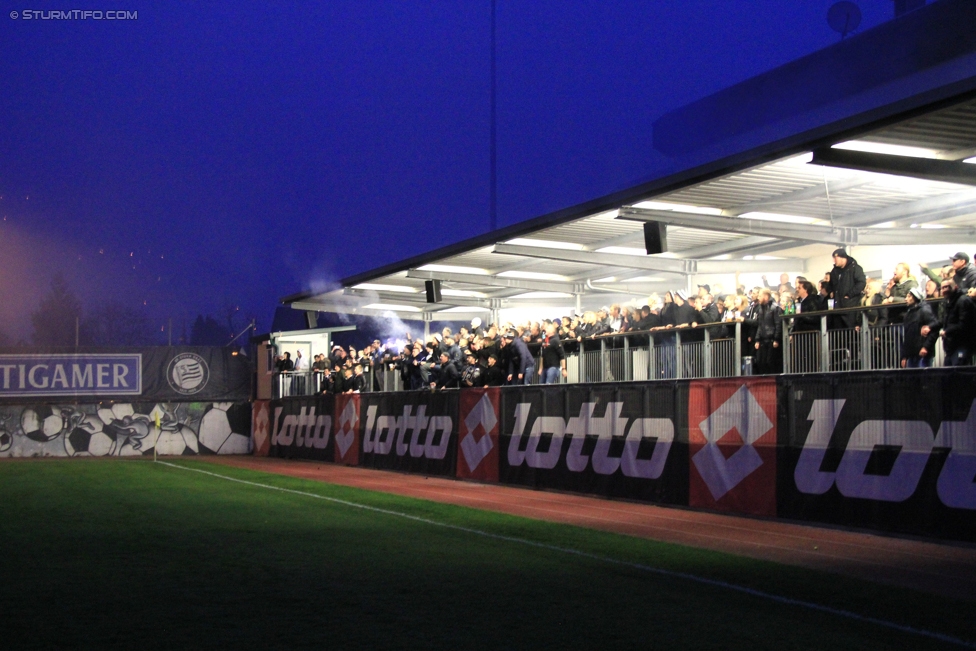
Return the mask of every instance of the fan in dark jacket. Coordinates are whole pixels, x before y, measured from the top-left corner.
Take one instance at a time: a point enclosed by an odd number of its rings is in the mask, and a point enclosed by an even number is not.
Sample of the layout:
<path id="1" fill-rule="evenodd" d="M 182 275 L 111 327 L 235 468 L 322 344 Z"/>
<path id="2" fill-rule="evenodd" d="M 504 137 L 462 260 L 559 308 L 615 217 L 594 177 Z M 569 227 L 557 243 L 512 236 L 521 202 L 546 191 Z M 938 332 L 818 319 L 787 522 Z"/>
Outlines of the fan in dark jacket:
<path id="1" fill-rule="evenodd" d="M 772 301 L 770 289 L 762 288 L 759 293 L 758 300 L 750 318 L 745 321 L 747 325 L 752 327 L 755 355 L 754 360 L 754 371 L 758 374 L 769 374 L 782 372 L 782 351 L 779 340 L 782 330 L 782 313 L 780 307 Z"/>
<path id="2" fill-rule="evenodd" d="M 437 381 L 430 383 L 431 388 L 439 390 L 454 388 L 458 388 L 460 375 L 455 365 L 450 360 L 450 355 L 446 350 L 440 354 L 440 366 L 438 374 Z"/>
<path id="3" fill-rule="evenodd" d="M 904 299 L 908 307 L 903 316 L 904 339 L 901 350 L 901 368 L 926 368 L 930 366 L 934 353 L 934 349 L 939 331 L 939 324 L 930 306 L 926 303 L 923 291 L 917 287 L 913 287 Z"/>
<path id="4" fill-rule="evenodd" d="M 967 295 L 957 284 L 953 277 L 942 282 L 942 294 L 945 298 L 946 312 L 942 329 L 943 343 L 945 354 L 945 366 L 963 366 L 970 365 L 972 356 L 976 349 L 976 301 Z"/>
<path id="5" fill-rule="evenodd" d="M 514 335 L 514 333 L 509 332 L 504 335 L 503 339 L 507 342 L 505 348 L 511 350 L 511 355 L 508 369 L 509 373 L 508 378 L 509 383 L 514 384 L 529 384 L 531 381 L 531 375 L 535 369 L 535 361 L 524 341 Z"/>
<path id="6" fill-rule="evenodd" d="M 834 307 L 838 309 L 852 307 L 857 307 L 866 284 L 866 278 L 862 268 L 852 256 L 851 258 L 843 248 L 833 251 L 834 268 L 830 271 L 830 296 L 834 301 Z M 836 329 L 851 328 L 855 327 L 855 315 L 851 313 L 834 315 L 831 325 Z"/>
<path id="7" fill-rule="evenodd" d="M 497 387 L 502 386 L 505 382 L 507 374 L 505 369 L 500 362 L 497 355 L 493 354 L 488 357 L 488 364 L 484 371 L 483 378 L 487 386 L 492 387 Z"/>
<path id="8" fill-rule="evenodd" d="M 797 295 L 800 300 L 796 305 L 797 309 L 791 325 L 790 336 L 793 365 L 790 369 L 794 372 L 813 372 L 819 369 L 821 317 L 807 315 L 812 312 L 822 311 L 820 300 L 815 287 L 810 281 L 802 280 L 797 282 Z"/>

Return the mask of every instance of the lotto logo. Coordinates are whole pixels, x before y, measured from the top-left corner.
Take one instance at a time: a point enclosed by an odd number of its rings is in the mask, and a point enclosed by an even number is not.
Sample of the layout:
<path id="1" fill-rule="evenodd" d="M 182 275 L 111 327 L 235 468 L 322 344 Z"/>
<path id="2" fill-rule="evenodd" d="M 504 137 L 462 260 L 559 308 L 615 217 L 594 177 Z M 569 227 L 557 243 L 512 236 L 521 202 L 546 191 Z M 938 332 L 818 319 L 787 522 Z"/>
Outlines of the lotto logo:
<path id="1" fill-rule="evenodd" d="M 335 458 L 336 462 L 352 465 L 358 465 L 358 447 L 357 443 L 359 424 L 359 395 L 338 395 L 336 399 L 335 408 L 338 415 L 336 422 L 335 445 Z"/>
<path id="2" fill-rule="evenodd" d="M 461 478 L 489 481 L 498 481 L 499 445 L 499 406 L 500 390 L 494 389 L 473 389 L 462 392 L 460 398 L 460 424 L 457 469 L 457 476 Z"/>
<path id="3" fill-rule="evenodd" d="M 272 440 L 272 445 L 288 447 L 289 446 L 323 449 L 328 446 L 332 425 L 332 418 L 328 415 L 315 415 L 315 405 L 307 408 L 302 406 L 298 415 L 289 415 L 281 418 L 284 407 L 275 408 L 275 433 Z"/>
<path id="4" fill-rule="evenodd" d="M 776 386 L 773 380 L 735 380 L 722 382 L 693 382 L 689 388 L 689 442 L 692 464 L 689 489 L 689 505 L 762 515 L 776 515 L 775 485 L 776 471 Z"/>
<path id="5" fill-rule="evenodd" d="M 966 421 L 942 421 L 936 435 L 926 421 L 867 420 L 860 422 L 852 431 L 840 462 L 834 472 L 821 470 L 825 455 L 846 400 L 814 400 L 807 419 L 813 422 L 794 472 L 797 489 L 806 494 L 819 495 L 825 493 L 834 485 L 843 497 L 902 503 L 914 494 L 934 448 L 945 448 L 950 451 L 937 481 L 937 491 L 940 501 L 948 507 L 976 510 L 976 401 L 972 404 Z M 898 450 L 893 464 L 886 474 L 867 472 L 871 456 L 881 447 Z"/>
<path id="6" fill-rule="evenodd" d="M 386 415 L 377 416 L 378 406 L 371 405 L 367 407 L 365 436 L 363 443 L 363 452 L 384 455 L 394 452 L 399 458 L 408 455 L 414 458 L 423 457 L 434 460 L 444 459 L 447 451 L 453 429 L 453 420 L 447 415 L 426 416 L 426 405 L 413 406 L 405 405 L 401 416 Z"/>
<path id="7" fill-rule="evenodd" d="M 269 401 L 264 401 L 255 401 L 253 405 L 252 416 L 252 432 L 254 443 L 254 454 L 257 456 L 268 456 L 270 445 L 270 426 Z"/>
<path id="8" fill-rule="evenodd" d="M 508 463 L 514 467 L 524 464 L 532 468 L 553 469 L 561 459 L 564 439 L 569 436 L 570 442 L 565 454 L 565 463 L 570 472 L 584 472 L 590 463 L 594 472 L 603 475 L 611 475 L 620 470 L 624 476 L 648 479 L 661 478 L 674 438 L 674 423 L 668 418 L 642 418 L 630 419 L 620 416 L 625 406 L 622 402 L 607 402 L 603 416 L 595 416 L 596 402 L 582 403 L 578 415 L 565 420 L 560 416 L 539 416 L 530 421 L 532 406 L 528 403 L 519 403 L 515 409 L 515 423 L 507 454 Z M 656 439 L 650 459 L 638 459 L 638 452 L 643 439 Z M 609 455 L 614 438 L 624 438 L 622 455 L 618 457 Z M 596 437 L 596 444 L 591 454 L 583 453 L 586 436 Z M 549 446 L 544 452 L 539 449 L 544 434 L 550 434 Z M 523 437 L 527 437 L 525 448 L 521 450 Z"/>

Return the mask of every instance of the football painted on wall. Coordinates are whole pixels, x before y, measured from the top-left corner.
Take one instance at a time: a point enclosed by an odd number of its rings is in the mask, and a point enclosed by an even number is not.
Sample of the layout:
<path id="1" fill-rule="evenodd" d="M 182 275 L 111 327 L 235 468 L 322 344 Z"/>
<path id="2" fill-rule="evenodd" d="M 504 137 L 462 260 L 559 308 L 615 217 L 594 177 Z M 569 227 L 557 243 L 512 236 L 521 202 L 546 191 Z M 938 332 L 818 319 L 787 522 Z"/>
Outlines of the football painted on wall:
<path id="1" fill-rule="evenodd" d="M 251 436 L 251 404 L 246 402 L 168 403 L 142 402 L 106 402 L 94 404 L 60 404 L 0 405 L 0 457 L 46 457 L 115 456 L 215 454 L 249 454 L 253 448 Z"/>

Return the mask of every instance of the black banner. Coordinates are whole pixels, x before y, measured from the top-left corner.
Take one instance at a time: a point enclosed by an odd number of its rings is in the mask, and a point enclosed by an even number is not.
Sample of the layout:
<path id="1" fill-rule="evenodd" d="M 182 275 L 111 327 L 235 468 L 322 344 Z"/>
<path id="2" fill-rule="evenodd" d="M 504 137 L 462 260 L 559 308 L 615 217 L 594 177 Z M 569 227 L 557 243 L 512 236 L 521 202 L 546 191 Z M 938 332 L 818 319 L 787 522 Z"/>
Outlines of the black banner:
<path id="1" fill-rule="evenodd" d="M 269 456 L 275 457 L 305 459 L 334 462 L 335 457 L 333 429 L 334 415 L 334 398 L 328 395 L 270 402 L 271 430 Z"/>
<path id="2" fill-rule="evenodd" d="M 778 515 L 782 517 L 973 541 L 976 535 L 976 369 L 931 369 L 882 373 L 796 377 L 783 376 L 779 381 L 779 406 Z"/>
<path id="3" fill-rule="evenodd" d="M 507 388 L 502 390 L 499 472 L 501 482 L 673 504 L 687 505 L 689 474 L 687 424 L 687 383 L 658 382 L 646 384 L 626 383 L 608 385 L 564 385 L 545 387 Z"/>
<path id="4" fill-rule="evenodd" d="M 455 476 L 457 453 L 458 392 L 437 393 L 423 392 L 362 394 L 360 398 L 361 452 L 358 463 L 363 466 L 441 476 Z"/>
<path id="5" fill-rule="evenodd" d="M 253 373 L 250 362 L 230 347 L 145 347 L 123 348 L 85 347 L 67 348 L 0 348 L 0 403 L 23 403 L 27 397 L 33 402 L 88 402 L 106 400 L 177 402 L 238 401 L 251 399 L 251 380 Z"/>

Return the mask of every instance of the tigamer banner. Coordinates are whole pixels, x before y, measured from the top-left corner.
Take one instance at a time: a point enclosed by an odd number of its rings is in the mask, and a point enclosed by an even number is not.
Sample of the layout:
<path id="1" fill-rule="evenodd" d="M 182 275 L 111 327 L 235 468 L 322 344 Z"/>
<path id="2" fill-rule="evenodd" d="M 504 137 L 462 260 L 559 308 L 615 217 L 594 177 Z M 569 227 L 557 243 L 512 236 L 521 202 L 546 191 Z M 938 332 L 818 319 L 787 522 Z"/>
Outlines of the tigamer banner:
<path id="1" fill-rule="evenodd" d="M 0 396 L 7 397 L 76 396 L 139 396 L 142 392 L 142 354 L 61 354 L 55 355 L 27 354 L 23 355 L 0 355 Z"/>
<path id="2" fill-rule="evenodd" d="M 157 401 L 236 401 L 249 400 L 252 370 L 247 360 L 227 347 L 148 347 L 144 348 L 77 348 L 67 352 L 63 349 L 0 349 L 0 402 L 22 402 L 24 398 L 45 401 L 63 401 L 66 397 L 81 402 L 106 399 L 135 399 Z"/>

